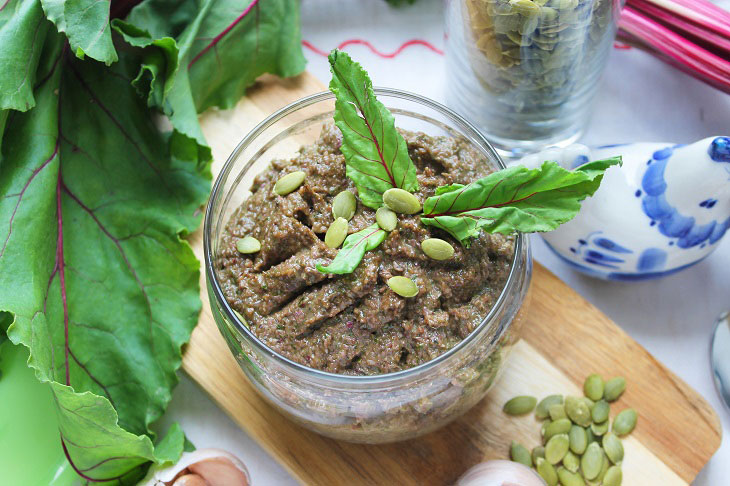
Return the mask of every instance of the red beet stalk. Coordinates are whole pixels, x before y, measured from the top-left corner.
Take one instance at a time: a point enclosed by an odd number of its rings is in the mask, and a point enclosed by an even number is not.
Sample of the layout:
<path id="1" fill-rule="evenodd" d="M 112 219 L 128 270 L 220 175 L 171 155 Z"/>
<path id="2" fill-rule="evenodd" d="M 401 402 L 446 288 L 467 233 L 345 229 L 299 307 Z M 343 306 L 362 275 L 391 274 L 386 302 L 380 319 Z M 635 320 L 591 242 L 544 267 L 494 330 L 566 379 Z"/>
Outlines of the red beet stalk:
<path id="1" fill-rule="evenodd" d="M 730 13 L 704 0 L 628 0 L 621 17 L 619 38 L 626 42 L 646 50 L 652 54 L 693 76 L 725 92 L 730 93 Z"/>

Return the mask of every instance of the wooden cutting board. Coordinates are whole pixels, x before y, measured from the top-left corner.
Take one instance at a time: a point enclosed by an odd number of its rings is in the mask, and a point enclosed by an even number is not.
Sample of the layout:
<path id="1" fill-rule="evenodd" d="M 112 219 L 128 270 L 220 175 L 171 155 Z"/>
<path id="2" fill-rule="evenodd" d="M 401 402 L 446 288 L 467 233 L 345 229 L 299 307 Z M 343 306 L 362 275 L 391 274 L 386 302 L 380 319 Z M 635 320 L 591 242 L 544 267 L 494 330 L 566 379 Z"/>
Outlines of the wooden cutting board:
<path id="1" fill-rule="evenodd" d="M 625 375 L 628 385 L 626 393 L 612 408 L 614 413 L 630 406 L 639 412 L 638 428 L 625 441 L 624 486 L 671 485 L 689 484 L 717 449 L 721 440 L 721 427 L 717 415 L 703 398 L 659 362 L 608 318 L 543 267 L 536 263 L 531 288 L 532 305 L 520 338 L 506 362 L 504 373 L 489 395 L 462 418 L 440 430 L 419 439 L 393 444 L 372 446 L 351 444 L 325 438 L 295 425 L 272 408 L 255 392 L 231 355 L 212 318 L 204 283 L 201 279 L 203 311 L 183 358 L 183 368 L 240 426 L 302 483 L 315 485 L 396 484 L 440 485 L 453 483 L 468 467 L 487 459 L 507 457 L 510 440 L 517 440 L 530 448 L 539 443 L 539 425 L 532 416 L 512 419 L 501 412 L 501 405 L 514 395 L 529 394 L 542 397 L 552 393 L 579 394 L 583 378 L 592 371 L 608 376 Z M 206 112 L 201 118 L 204 133 L 213 149 L 215 175 L 242 137 L 271 112 L 303 96 L 325 89 L 323 85 L 306 73 L 290 81 L 265 76 L 233 110 Z M 198 231 L 190 242 L 202 262 L 202 240 Z"/>

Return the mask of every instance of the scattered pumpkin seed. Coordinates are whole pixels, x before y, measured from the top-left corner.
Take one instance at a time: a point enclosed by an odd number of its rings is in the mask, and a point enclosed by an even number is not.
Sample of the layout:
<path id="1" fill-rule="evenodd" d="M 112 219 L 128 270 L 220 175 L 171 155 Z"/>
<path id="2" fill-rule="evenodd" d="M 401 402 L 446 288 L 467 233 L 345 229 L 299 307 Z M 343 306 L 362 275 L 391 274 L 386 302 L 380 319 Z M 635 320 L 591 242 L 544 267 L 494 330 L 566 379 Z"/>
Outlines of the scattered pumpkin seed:
<path id="1" fill-rule="evenodd" d="M 551 420 L 547 419 L 542 424 L 540 432 L 542 437 L 544 438 L 547 431 L 547 427 L 553 422 Z"/>
<path id="2" fill-rule="evenodd" d="M 551 420 L 557 420 L 563 418 L 567 418 L 565 411 L 564 404 L 555 404 L 550 407 L 549 412 Z"/>
<path id="3" fill-rule="evenodd" d="M 549 439 L 545 446 L 545 459 L 552 464 L 556 464 L 560 462 L 569 450 L 569 439 L 567 434 L 558 434 Z"/>
<path id="4" fill-rule="evenodd" d="M 609 402 L 612 402 L 616 400 L 622 395 L 624 391 L 626 386 L 626 380 L 622 377 L 616 377 L 609 380 L 605 383 L 604 392 L 604 399 Z"/>
<path id="5" fill-rule="evenodd" d="M 597 402 L 591 410 L 591 416 L 594 423 L 602 423 L 608 420 L 610 410 L 610 406 L 608 402 L 602 399 Z"/>
<path id="6" fill-rule="evenodd" d="M 324 240 L 326 245 L 331 248 L 338 248 L 343 242 L 346 239 L 349 225 L 347 220 L 343 217 L 339 217 L 332 223 L 331 223 L 325 235 L 325 239 Z"/>
<path id="7" fill-rule="evenodd" d="M 406 298 L 413 297 L 417 295 L 419 291 L 417 286 L 415 282 L 407 277 L 399 276 L 395 276 L 388 279 L 387 284 L 395 293 L 401 296 Z"/>
<path id="8" fill-rule="evenodd" d="M 608 432 L 609 428 L 609 423 L 610 422 L 607 421 L 600 423 L 592 423 L 590 427 L 590 428 L 595 436 L 602 436 L 606 434 Z"/>
<path id="9" fill-rule="evenodd" d="M 544 459 L 545 455 L 545 447 L 540 445 L 533 448 L 531 452 L 531 457 L 534 464 L 537 464 L 537 460 L 540 458 Z"/>
<path id="10" fill-rule="evenodd" d="M 506 402 L 503 407 L 503 411 L 509 415 L 523 415 L 532 411 L 535 407 L 537 400 L 534 396 L 516 396 Z"/>
<path id="11" fill-rule="evenodd" d="M 548 418 L 549 414 L 549 409 L 551 405 L 558 404 L 563 404 L 563 395 L 550 395 L 540 401 L 537 406 L 536 411 L 536 417 L 541 420 Z"/>
<path id="12" fill-rule="evenodd" d="M 605 452 L 606 451 L 602 451 L 603 459 L 602 463 L 602 467 L 598 477 L 595 480 L 602 481 L 607 471 L 611 465 L 610 461 L 607 456 Z"/>
<path id="13" fill-rule="evenodd" d="M 583 427 L 576 425 L 572 425 L 569 432 L 570 450 L 574 453 L 580 455 L 584 453 L 586 449 L 588 444 L 586 431 Z"/>
<path id="14" fill-rule="evenodd" d="M 603 452 L 600 445 L 596 442 L 592 442 L 587 448 L 580 460 L 581 471 L 585 479 L 592 480 L 599 476 L 603 463 Z"/>
<path id="15" fill-rule="evenodd" d="M 605 486 L 620 486 L 622 482 L 622 469 L 618 466 L 614 465 L 609 468 L 604 476 L 602 484 Z"/>
<path id="16" fill-rule="evenodd" d="M 335 219 L 339 218 L 343 218 L 349 221 L 353 216 L 356 210 L 357 204 L 355 196 L 352 192 L 345 190 L 336 195 L 332 203 L 332 212 Z"/>
<path id="17" fill-rule="evenodd" d="M 577 473 L 571 472 L 563 467 L 558 467 L 557 472 L 558 478 L 562 486 L 585 486 L 585 483 L 582 477 Z"/>
<path id="18" fill-rule="evenodd" d="M 585 397 L 579 397 L 581 401 L 582 401 L 586 404 L 589 409 L 591 411 L 595 404 L 595 402 L 589 398 L 584 396 Z"/>
<path id="19" fill-rule="evenodd" d="M 417 197 L 405 190 L 398 188 L 390 188 L 383 195 L 383 200 L 386 206 L 397 213 L 406 214 L 414 214 L 421 210 L 421 204 Z"/>
<path id="20" fill-rule="evenodd" d="M 545 427 L 544 440 L 548 441 L 554 436 L 561 434 L 568 434 L 571 428 L 571 423 L 569 419 L 565 418 L 566 419 L 560 419 L 553 421 Z"/>
<path id="21" fill-rule="evenodd" d="M 575 454 L 570 451 L 568 451 L 562 460 L 562 464 L 565 468 L 574 473 L 578 471 L 580 467 L 580 459 Z"/>
<path id="22" fill-rule="evenodd" d="M 376 221 L 380 228 L 388 232 L 392 231 L 396 228 L 398 220 L 396 213 L 387 207 L 383 206 L 376 211 Z"/>
<path id="23" fill-rule="evenodd" d="M 622 443 L 620 439 L 613 433 L 609 432 L 603 438 L 602 442 L 603 448 L 609 460 L 614 464 L 620 464 L 623 459 L 624 455 L 624 451 Z"/>
<path id="24" fill-rule="evenodd" d="M 598 440 L 594 433 L 593 432 L 590 427 L 584 428 L 585 432 L 586 432 L 587 444 L 589 444 Z"/>
<path id="25" fill-rule="evenodd" d="M 543 458 L 538 458 L 536 465 L 536 469 L 538 473 L 547 484 L 549 486 L 557 486 L 558 482 L 558 476 L 556 471 L 553 465 Z"/>
<path id="26" fill-rule="evenodd" d="M 618 436 L 625 436 L 633 431 L 637 422 L 637 412 L 633 409 L 628 409 L 621 411 L 615 418 L 612 425 L 612 432 Z"/>
<path id="27" fill-rule="evenodd" d="M 589 406 L 581 398 L 572 396 L 568 396 L 565 400 L 565 410 L 568 417 L 575 423 L 584 427 L 591 425 L 591 415 Z"/>
<path id="28" fill-rule="evenodd" d="M 604 382 L 601 376 L 595 373 L 588 376 L 585 381 L 583 388 L 585 396 L 589 398 L 594 401 L 598 401 L 603 397 L 604 389 Z"/>
<path id="29" fill-rule="evenodd" d="M 510 457 L 512 461 L 520 463 L 528 467 L 532 467 L 532 461 L 530 452 L 522 445 L 515 441 L 512 441 L 510 448 Z"/>
<path id="30" fill-rule="evenodd" d="M 260 251 L 261 245 L 259 241 L 255 238 L 250 236 L 245 237 L 241 238 L 236 241 L 236 247 L 237 251 L 243 254 L 251 254 Z"/>
<path id="31" fill-rule="evenodd" d="M 452 245 L 442 239 L 436 238 L 429 238 L 422 241 L 421 246 L 424 253 L 429 257 L 436 260 L 446 260 L 452 258 L 454 254 L 454 249 Z"/>
<path id="32" fill-rule="evenodd" d="M 298 189 L 304 181 L 306 174 L 304 171 L 296 171 L 285 175 L 278 179 L 274 187 L 274 192 L 280 196 L 284 196 Z"/>

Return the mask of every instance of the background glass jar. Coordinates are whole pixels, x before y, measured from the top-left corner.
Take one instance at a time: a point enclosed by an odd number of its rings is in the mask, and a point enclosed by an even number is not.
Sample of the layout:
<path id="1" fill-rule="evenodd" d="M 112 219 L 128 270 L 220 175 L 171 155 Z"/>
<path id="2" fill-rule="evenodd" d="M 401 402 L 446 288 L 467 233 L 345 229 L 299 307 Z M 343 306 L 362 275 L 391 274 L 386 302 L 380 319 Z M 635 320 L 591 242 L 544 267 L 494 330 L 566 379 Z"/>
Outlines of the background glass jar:
<path id="1" fill-rule="evenodd" d="M 452 349 L 434 360 L 414 368 L 392 374 L 372 376 L 345 376 L 319 371 L 294 362 L 266 347 L 231 308 L 225 299 L 216 272 L 220 238 L 232 213 L 250 194 L 251 181 L 275 159 L 290 159 L 303 146 L 316 142 L 323 123 L 333 120 L 334 96 L 328 92 L 307 97 L 284 108 L 263 121 L 242 140 L 227 161 L 215 183 L 207 209 L 204 231 L 204 254 L 207 285 L 212 313 L 231 350 L 250 381 L 263 396 L 287 416 L 312 430 L 331 437 L 357 442 L 374 443 L 402 440 L 430 432 L 462 414 L 482 398 L 496 378 L 513 343 L 525 308 L 524 303 L 531 275 L 532 264 L 526 235 L 518 234 L 515 238 L 515 251 L 510 275 L 493 308 L 471 335 Z M 431 135 L 444 135 L 467 138 L 484 156 L 484 162 L 497 169 L 505 167 L 490 145 L 473 126 L 444 106 L 416 95 L 389 89 L 375 89 L 377 96 L 392 112 L 398 127 L 410 130 L 419 130 Z"/>
<path id="2" fill-rule="evenodd" d="M 447 0 L 446 19 L 447 104 L 486 132 L 489 140 L 503 153 L 517 155 L 538 150 L 551 145 L 568 145 L 579 138 L 588 120 L 592 100 L 614 39 L 623 0 Z"/>

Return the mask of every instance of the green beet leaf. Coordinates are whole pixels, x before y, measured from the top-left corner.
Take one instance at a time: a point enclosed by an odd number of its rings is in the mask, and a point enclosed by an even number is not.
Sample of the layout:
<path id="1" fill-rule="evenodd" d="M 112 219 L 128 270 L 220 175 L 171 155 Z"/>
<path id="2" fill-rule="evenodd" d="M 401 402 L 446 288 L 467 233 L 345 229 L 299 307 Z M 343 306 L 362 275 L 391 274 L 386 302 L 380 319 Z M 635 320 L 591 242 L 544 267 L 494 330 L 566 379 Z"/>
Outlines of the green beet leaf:
<path id="1" fill-rule="evenodd" d="M 334 119 L 343 136 L 341 151 L 345 157 L 347 175 L 356 185 L 361 202 L 369 207 L 376 209 L 383 205 L 382 195 L 386 190 L 396 187 L 412 192 L 418 190 L 415 166 L 409 156 L 405 140 L 396 129 L 393 115 L 375 96 L 370 78 L 365 70 L 345 53 L 336 49 L 329 54 L 329 61 L 332 74 L 330 89 L 336 96 Z"/>
<path id="2" fill-rule="evenodd" d="M 9 0 L 0 3 L 0 62 L 0 133 L 2 133 L 4 117 L 2 110 L 12 109 L 26 111 L 32 108 L 35 104 L 33 93 L 33 85 L 35 81 L 37 67 L 46 34 L 50 25 L 44 17 L 40 3 L 36 0 Z"/>
<path id="3" fill-rule="evenodd" d="M 181 101 L 173 95 L 179 84 L 192 94 L 195 109 L 199 112 L 211 106 L 226 108 L 233 107 L 258 76 L 266 72 L 288 77 L 303 72 L 305 61 L 301 49 L 299 0 L 255 0 L 243 3 L 236 0 L 148 0 L 133 8 L 126 21 L 150 33 L 153 38 L 171 37 L 176 39 L 180 50 L 180 67 L 177 72 L 171 100 Z"/>
<path id="4" fill-rule="evenodd" d="M 95 0 L 40 0 L 47 18 L 54 23 L 58 31 L 65 33 L 72 52 L 82 59 L 86 56 L 109 65 L 117 61 L 118 57 L 112 41 L 110 25 L 110 8 L 111 2 Z"/>
<path id="5" fill-rule="evenodd" d="M 376 248 L 385 240 L 387 233 L 376 224 L 374 224 L 366 228 L 350 235 L 346 238 L 341 249 L 338 252 L 335 258 L 327 267 L 320 264 L 316 265 L 317 270 L 323 273 L 340 274 L 352 273 L 362 260 L 366 251 L 370 251 Z"/>
<path id="6" fill-rule="evenodd" d="M 528 169 L 522 166 L 512 167 L 495 172 L 466 186 L 453 185 L 438 189 L 436 195 L 425 199 L 421 221 L 426 225 L 441 228 L 465 244 L 482 230 L 492 233 L 535 232 L 551 231 L 574 217 L 580 209 L 580 201 L 593 194 L 599 187 L 605 170 L 612 166 L 621 164 L 621 157 L 586 163 L 572 171 L 563 168 L 555 162 L 546 162 L 538 169 Z"/>
<path id="7" fill-rule="evenodd" d="M 34 110 L 14 114 L 3 135 L 0 199 L 0 312 L 11 313 L 13 321 L 7 331 L 9 339 L 30 349 L 29 363 L 40 381 L 49 385 L 56 404 L 62 441 L 73 466 L 86 479 L 131 483 L 138 478 L 145 463 L 174 460 L 182 452 L 183 440 L 163 440 L 158 458 L 149 425 L 161 416 L 169 401 L 181 360 L 181 346 L 188 340 L 200 310 L 197 262 L 188 244 L 180 238 L 197 227 L 210 185 L 208 162 L 199 160 L 196 151 L 171 153 L 170 134 L 159 131 L 153 114 L 129 82 L 139 70 L 133 59 L 124 58 L 109 69 L 100 63 L 77 60 L 63 45 L 63 37 L 49 33 L 38 68 Z"/>

